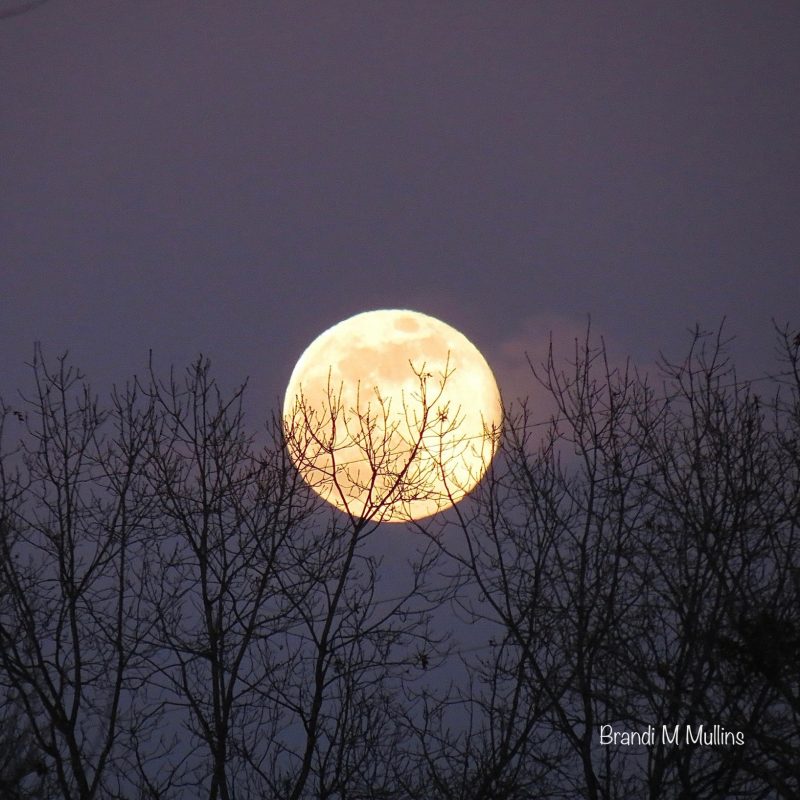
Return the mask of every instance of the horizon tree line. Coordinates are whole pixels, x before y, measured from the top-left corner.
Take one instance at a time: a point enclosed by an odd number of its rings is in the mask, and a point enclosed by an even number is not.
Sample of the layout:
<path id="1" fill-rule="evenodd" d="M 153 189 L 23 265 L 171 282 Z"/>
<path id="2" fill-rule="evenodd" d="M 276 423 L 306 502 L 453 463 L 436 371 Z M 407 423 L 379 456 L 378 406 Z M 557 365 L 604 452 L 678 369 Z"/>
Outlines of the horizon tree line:
<path id="1" fill-rule="evenodd" d="M 498 453 L 478 489 L 447 512 L 390 528 L 406 538 L 387 549 L 385 516 L 391 499 L 414 499 L 414 474 L 374 440 L 374 419 L 361 417 L 365 490 L 376 487 L 360 516 L 340 512 L 321 500 L 299 473 L 288 452 L 323 446 L 303 408 L 295 426 L 273 417 L 262 446 L 243 420 L 244 386 L 225 395 L 202 357 L 181 373 L 135 379 L 102 402 L 64 355 L 51 366 L 38 347 L 32 364 L 33 388 L 24 403 L 0 404 L 0 794 L 7 798 L 277 800 L 524 800 L 532 798 L 796 798 L 800 788 L 800 335 L 777 327 L 778 367 L 766 380 L 738 380 L 722 334 L 695 331 L 684 359 L 661 362 L 658 378 L 612 365 L 602 342 L 576 341 L 573 357 L 532 366 L 532 384 L 555 403 L 550 419 L 534 419 L 529 403 L 508 408 Z M 639 731 L 651 725 L 718 725 L 744 734 L 742 746 L 600 746 L 601 724 Z M 437 430 L 420 425 L 418 445 L 428 447 Z"/>

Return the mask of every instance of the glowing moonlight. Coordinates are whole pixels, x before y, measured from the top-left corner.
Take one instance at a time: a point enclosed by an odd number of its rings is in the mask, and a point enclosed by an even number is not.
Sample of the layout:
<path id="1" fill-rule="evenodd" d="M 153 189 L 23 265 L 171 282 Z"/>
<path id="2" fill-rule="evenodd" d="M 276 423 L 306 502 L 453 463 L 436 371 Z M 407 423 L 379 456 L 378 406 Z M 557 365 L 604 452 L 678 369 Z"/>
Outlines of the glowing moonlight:
<path id="1" fill-rule="evenodd" d="M 379 310 L 358 314 L 323 332 L 302 354 L 291 376 L 284 401 L 283 418 L 289 453 L 302 476 L 321 497 L 355 517 L 376 517 L 389 522 L 423 518 L 456 503 L 477 485 L 495 453 L 502 421 L 502 408 L 498 389 L 490 368 L 476 347 L 458 331 L 433 317 L 407 310 Z"/>

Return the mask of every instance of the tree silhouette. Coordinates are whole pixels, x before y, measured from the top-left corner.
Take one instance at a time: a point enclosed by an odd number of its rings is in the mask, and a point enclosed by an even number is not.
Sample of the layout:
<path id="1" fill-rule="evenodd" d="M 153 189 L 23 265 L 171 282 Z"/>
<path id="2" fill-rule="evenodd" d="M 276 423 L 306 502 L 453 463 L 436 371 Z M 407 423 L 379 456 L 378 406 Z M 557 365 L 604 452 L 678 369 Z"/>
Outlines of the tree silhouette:
<path id="1" fill-rule="evenodd" d="M 487 651 L 469 662 L 477 682 L 462 702 L 481 711 L 472 727 L 456 732 L 443 721 L 437 733 L 459 757 L 430 763 L 431 784 L 450 787 L 439 796 L 479 798 L 529 796 L 608 798 L 797 796 L 800 741 L 797 712 L 798 516 L 798 349 L 785 332 L 781 337 L 789 368 L 770 381 L 773 400 L 758 399 L 753 386 L 737 382 L 719 335 L 713 339 L 696 331 L 687 358 L 678 364 L 663 362 L 660 393 L 626 366 L 611 369 L 605 348 L 577 342 L 572 364 L 559 369 L 552 352 L 536 376 L 556 403 L 557 415 L 542 427 L 523 408 L 509 418 L 503 453 L 470 505 L 460 508 L 436 538 L 462 571 L 462 606 L 473 621 L 495 628 Z M 672 746 L 658 738 L 653 747 L 600 747 L 597 730 L 602 723 L 637 730 L 668 725 L 719 726 L 744 733 L 744 746 Z"/>
<path id="2" fill-rule="evenodd" d="M 451 510 L 392 527 L 407 556 L 385 558 L 383 520 L 434 491 L 414 453 L 441 454 L 436 445 L 459 421 L 436 413 L 436 394 L 446 377 L 419 372 L 420 388 L 407 431 L 377 424 L 387 415 L 381 403 L 355 413 L 338 405 L 332 386 L 328 412 L 348 427 L 349 443 L 322 435 L 319 414 L 299 401 L 289 422 L 273 418 L 260 446 L 244 422 L 244 386 L 225 395 L 204 358 L 162 381 L 152 368 L 101 404 L 64 356 L 51 371 L 38 348 L 33 363 L 34 391 L 20 407 L 1 406 L 5 426 L 0 474 L 0 707 L 6 721 L 0 744 L 0 778 L 5 796 L 83 798 L 266 798 L 512 800 L 534 797 L 648 798 L 795 797 L 800 793 L 800 552 L 800 349 L 792 331 L 778 330 L 781 360 L 776 375 L 746 383 L 736 378 L 723 338 L 695 332 L 686 359 L 662 362 L 658 381 L 611 362 L 603 345 L 586 338 L 563 365 L 552 352 L 533 377 L 556 404 L 552 419 L 535 419 L 528 404 L 507 409 L 504 435 L 494 463 L 477 489 Z M 742 732 L 744 744 L 675 745 L 661 740 L 661 725 Z M 600 745 L 600 725 L 633 730 L 658 727 L 657 741 L 648 746 Z M 338 491 L 343 512 L 320 499 Z"/>

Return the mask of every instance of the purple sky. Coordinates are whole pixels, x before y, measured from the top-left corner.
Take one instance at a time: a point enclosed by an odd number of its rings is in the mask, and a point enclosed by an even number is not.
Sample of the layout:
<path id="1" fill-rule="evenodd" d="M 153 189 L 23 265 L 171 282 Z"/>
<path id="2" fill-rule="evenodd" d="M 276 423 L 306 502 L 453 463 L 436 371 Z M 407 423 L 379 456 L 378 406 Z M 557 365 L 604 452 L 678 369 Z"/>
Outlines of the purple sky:
<path id="1" fill-rule="evenodd" d="M 565 351 L 588 315 L 615 352 L 651 365 L 660 349 L 676 356 L 686 348 L 686 329 L 698 321 L 714 328 L 726 314 L 741 373 L 751 378 L 773 367 L 771 318 L 800 325 L 800 5 L 796 2 L 316 2 L 127 2 L 51 0 L 25 14 L 0 20 L 0 392 L 8 397 L 24 382 L 34 339 L 52 355 L 67 348 L 100 389 L 143 369 L 151 347 L 159 364 L 185 366 L 201 350 L 227 385 L 251 376 L 250 407 L 261 418 L 276 407 L 296 358 L 321 330 L 362 309 L 407 306 L 439 317 L 463 331 L 483 351 L 509 395 L 527 391 L 523 351 L 537 352 L 550 328 Z M 0 0 L 0 14 L 22 3 Z"/>

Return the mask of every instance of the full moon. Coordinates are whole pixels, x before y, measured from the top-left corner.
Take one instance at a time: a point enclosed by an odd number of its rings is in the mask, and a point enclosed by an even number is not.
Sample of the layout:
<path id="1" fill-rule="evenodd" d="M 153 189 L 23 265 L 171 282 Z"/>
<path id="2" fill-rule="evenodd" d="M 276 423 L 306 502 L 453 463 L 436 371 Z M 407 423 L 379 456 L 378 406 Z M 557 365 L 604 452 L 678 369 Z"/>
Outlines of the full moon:
<path id="1" fill-rule="evenodd" d="M 477 485 L 497 450 L 502 422 L 502 406 L 496 381 L 484 357 L 464 335 L 438 319 L 410 310 L 375 310 L 354 315 L 323 332 L 305 350 L 292 372 L 284 400 L 283 425 L 289 452 L 302 477 L 317 494 L 352 517 L 398 522 L 427 517 L 456 503 Z"/>

